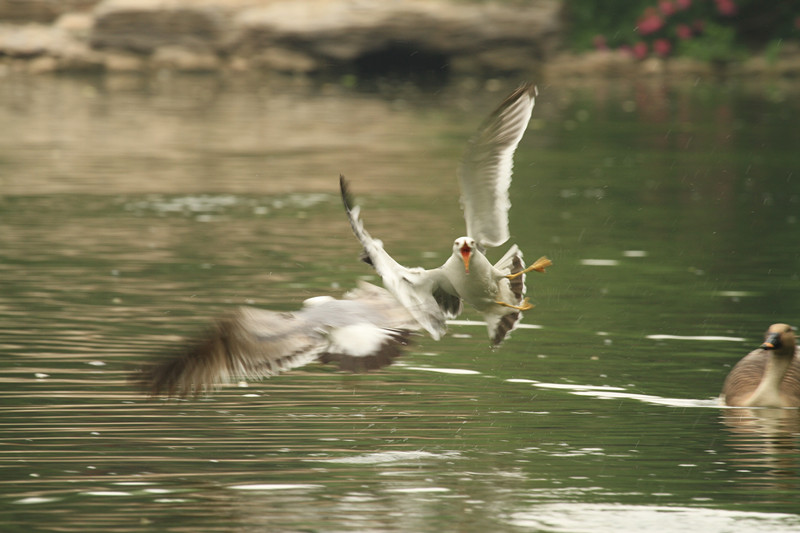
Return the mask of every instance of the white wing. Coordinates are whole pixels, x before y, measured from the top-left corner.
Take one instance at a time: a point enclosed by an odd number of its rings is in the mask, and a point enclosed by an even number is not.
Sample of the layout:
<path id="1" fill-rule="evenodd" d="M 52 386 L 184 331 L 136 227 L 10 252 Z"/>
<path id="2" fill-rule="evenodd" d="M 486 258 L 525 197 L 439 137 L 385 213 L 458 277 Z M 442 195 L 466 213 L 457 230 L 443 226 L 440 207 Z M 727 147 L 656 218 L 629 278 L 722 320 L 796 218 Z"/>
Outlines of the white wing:
<path id="1" fill-rule="evenodd" d="M 336 361 L 343 370 L 362 371 L 389 365 L 402 351 L 412 330 L 417 328 L 416 322 L 388 291 L 365 283 L 340 300 L 329 298 L 311 299 L 301 311 L 283 313 L 247 307 L 243 307 L 217 320 L 206 335 L 174 356 L 160 361 L 143 371 L 136 379 L 154 395 L 181 396 L 206 392 L 217 385 L 243 379 L 255 379 L 273 375 L 319 360 L 323 362 Z"/>
<path id="2" fill-rule="evenodd" d="M 439 269 L 427 270 L 420 268 L 407 268 L 396 262 L 384 249 L 381 241 L 370 236 L 359 217 L 360 207 L 353 205 L 345 178 L 340 175 L 340 185 L 343 202 L 354 233 L 364 248 L 363 260 L 373 266 L 382 279 L 384 285 L 430 335 L 437 340 L 446 332 L 445 319 L 459 315 L 461 309 L 461 302 L 452 289 L 448 290 L 449 284 Z"/>
<path id="3" fill-rule="evenodd" d="M 511 181 L 514 153 L 528 125 L 537 93 L 536 86 L 528 82 L 515 90 L 488 118 L 468 143 L 458 169 L 461 192 L 461 202 L 467 226 L 467 235 L 473 238 L 483 247 L 496 247 L 509 239 L 508 218 L 510 203 L 508 192 Z"/>
<path id="4" fill-rule="evenodd" d="M 389 291 L 362 281 L 357 288 L 346 293 L 341 301 L 335 301 L 319 307 L 315 306 L 303 310 L 304 317 L 309 323 L 325 325 L 325 351 L 317 357 L 322 363 L 337 362 L 341 370 L 359 372 L 381 368 L 390 365 L 395 358 L 402 354 L 403 347 L 408 344 L 411 331 L 419 329 L 419 323 L 397 300 Z"/>

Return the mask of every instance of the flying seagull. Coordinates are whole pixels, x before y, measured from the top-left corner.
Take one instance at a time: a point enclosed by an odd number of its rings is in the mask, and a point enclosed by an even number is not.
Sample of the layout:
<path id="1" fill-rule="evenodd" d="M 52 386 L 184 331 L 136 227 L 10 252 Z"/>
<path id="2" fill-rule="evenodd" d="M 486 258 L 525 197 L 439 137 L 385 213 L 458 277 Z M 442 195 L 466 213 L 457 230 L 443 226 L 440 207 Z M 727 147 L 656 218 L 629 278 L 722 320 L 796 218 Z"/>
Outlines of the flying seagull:
<path id="1" fill-rule="evenodd" d="M 381 368 L 390 364 L 401 354 L 413 331 L 419 328 L 417 322 L 387 290 L 364 282 L 359 282 L 358 286 L 339 299 L 328 296 L 319 296 L 306 300 L 301 310 L 294 312 L 278 312 L 248 307 L 241 307 L 216 321 L 205 337 L 186 347 L 173 357 L 162 360 L 142 370 L 134 379 L 153 395 L 179 396 L 198 395 L 225 383 L 271 376 L 317 361 L 324 363 L 336 362 L 341 370 L 359 372 Z"/>
<path id="2" fill-rule="evenodd" d="M 442 266 L 430 270 L 404 267 L 394 260 L 384 249 L 381 241 L 370 236 L 360 218 L 360 207 L 355 205 L 345 177 L 340 175 L 340 187 L 344 205 L 353 231 L 364 249 L 363 260 L 373 266 L 382 279 L 385 286 L 433 338 L 438 340 L 446 331 L 446 319 L 459 316 L 464 301 L 483 314 L 492 346 L 498 346 L 518 324 L 523 312 L 533 307 L 525 296 L 525 274 L 532 271 L 542 272 L 553 263 L 544 256 L 525 268 L 522 253 L 514 244 L 496 264 L 492 265 L 484 255 L 485 248 L 498 246 L 509 240 L 508 215 L 510 204 L 508 192 L 511 180 L 514 153 L 530 120 L 537 89 L 528 82 L 511 93 L 489 117 L 468 142 L 458 168 L 462 207 L 466 221 L 467 235 L 456 239 L 452 247 L 452 255 Z"/>

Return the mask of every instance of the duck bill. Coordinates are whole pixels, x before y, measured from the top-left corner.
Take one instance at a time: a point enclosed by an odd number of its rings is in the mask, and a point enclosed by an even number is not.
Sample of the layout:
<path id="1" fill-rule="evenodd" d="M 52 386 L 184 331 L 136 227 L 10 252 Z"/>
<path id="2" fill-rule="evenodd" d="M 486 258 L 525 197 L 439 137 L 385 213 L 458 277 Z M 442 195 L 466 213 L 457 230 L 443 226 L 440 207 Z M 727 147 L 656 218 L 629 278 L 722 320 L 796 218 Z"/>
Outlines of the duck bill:
<path id="1" fill-rule="evenodd" d="M 768 350 L 774 350 L 780 347 L 780 335 L 777 333 L 772 333 L 766 338 L 764 343 L 760 347 L 761 349 Z"/>
<path id="2" fill-rule="evenodd" d="M 469 265 L 472 253 L 471 249 L 467 247 L 462 247 L 460 251 L 461 257 L 463 261 L 465 266 L 465 270 L 466 274 L 469 274 Z"/>

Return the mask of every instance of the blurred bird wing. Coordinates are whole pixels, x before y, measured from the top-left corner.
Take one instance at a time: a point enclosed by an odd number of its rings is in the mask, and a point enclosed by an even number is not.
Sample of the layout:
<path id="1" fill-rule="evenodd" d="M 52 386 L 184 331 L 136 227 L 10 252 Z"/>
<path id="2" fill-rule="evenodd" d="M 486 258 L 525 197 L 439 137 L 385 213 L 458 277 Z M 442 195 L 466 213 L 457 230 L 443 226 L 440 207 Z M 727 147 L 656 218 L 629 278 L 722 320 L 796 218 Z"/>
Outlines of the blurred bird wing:
<path id="1" fill-rule="evenodd" d="M 416 322 L 388 292 L 380 288 L 364 284 L 340 300 L 329 298 L 312 298 L 299 312 L 283 313 L 247 307 L 243 307 L 216 321 L 211 331 L 201 340 L 190 345 L 179 355 L 149 368 L 140 379 L 156 395 L 182 396 L 201 393 L 221 384 L 243 379 L 256 379 L 273 375 L 305 365 L 318 359 L 323 362 L 336 361 L 343 370 L 360 371 L 373 369 L 388 365 L 401 354 L 411 332 L 417 326 Z"/>
<path id="2" fill-rule="evenodd" d="M 458 168 L 458 173 L 461 192 L 461 201 L 467 228 L 467 235 L 473 238 L 483 247 L 497 247 L 509 238 L 508 213 L 510 208 L 509 191 L 512 175 L 514 153 L 528 125 L 537 93 L 536 86 L 528 82 L 515 90 L 489 117 L 469 141 Z"/>
<path id="3" fill-rule="evenodd" d="M 342 370 L 358 372 L 380 368 L 391 364 L 394 358 L 402 354 L 403 347 L 408 345 L 411 332 L 419 328 L 419 324 L 389 291 L 361 280 L 355 289 L 348 291 L 341 302 L 333 304 L 322 310 L 327 316 L 323 319 L 310 319 L 325 323 L 328 327 L 326 334 L 327 345 L 325 351 L 319 358 L 322 363 L 337 362 Z M 309 310 L 309 315 L 314 315 L 317 311 Z"/>
<path id="4" fill-rule="evenodd" d="M 241 379 L 253 379 L 268 376 L 306 364 L 316 359 L 326 346 L 324 340 L 318 331 L 308 325 L 303 318 L 294 313 L 281 313 L 247 307 L 243 307 L 215 321 L 214 325 L 204 337 L 188 346 L 178 355 L 163 361 L 146 370 L 140 379 L 154 395 L 183 396 L 205 392 L 221 384 Z"/>
<path id="5" fill-rule="evenodd" d="M 365 229 L 360 218 L 360 207 L 354 205 L 345 180 L 342 175 L 340 183 L 345 210 L 354 233 L 364 249 L 364 260 L 373 266 L 382 279 L 384 285 L 400 303 L 433 338 L 438 340 L 446 330 L 445 320 L 452 313 L 454 306 L 452 300 L 439 297 L 445 288 L 443 278 L 437 269 L 427 270 L 420 268 L 408 268 L 399 264 L 384 250 L 382 242 L 377 239 L 373 239 Z"/>

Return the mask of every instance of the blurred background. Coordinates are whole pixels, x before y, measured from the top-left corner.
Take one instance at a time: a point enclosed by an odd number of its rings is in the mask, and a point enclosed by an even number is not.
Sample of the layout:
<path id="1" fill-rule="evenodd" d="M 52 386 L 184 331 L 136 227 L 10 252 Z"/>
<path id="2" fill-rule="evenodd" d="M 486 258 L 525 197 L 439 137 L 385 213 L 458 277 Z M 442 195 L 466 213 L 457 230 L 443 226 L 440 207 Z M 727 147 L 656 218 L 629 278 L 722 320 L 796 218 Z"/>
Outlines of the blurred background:
<path id="1" fill-rule="evenodd" d="M 799 530 L 796 497 L 800 482 L 798 410 L 727 409 L 716 400 L 730 367 L 757 345 L 771 322 L 797 324 L 800 307 L 798 236 L 799 3 L 734 0 L 531 1 L 0 0 L 0 403 L 0 529 L 6 531 L 623 531 L 632 529 L 775 532 Z M 516 153 L 511 193 L 511 241 L 488 254 L 496 261 L 514 241 L 531 261 L 544 254 L 555 262 L 546 274 L 527 276 L 533 308 L 501 348 L 490 350 L 484 325 L 459 322 L 438 342 L 420 334 L 394 366 L 357 376 L 316 364 L 242 388 L 233 384 L 205 397 L 179 401 L 148 398 L 127 379 L 145 361 L 171 356 L 220 314 L 242 304 L 289 312 L 313 295 L 339 296 L 361 279 L 379 282 L 370 267 L 358 261 L 359 250 L 340 205 L 338 175 L 348 176 L 367 227 L 403 265 L 440 266 L 464 229 L 455 170 L 467 140 L 504 97 L 526 79 L 540 90 L 530 125 Z M 469 309 L 461 319 L 481 319 Z"/>

